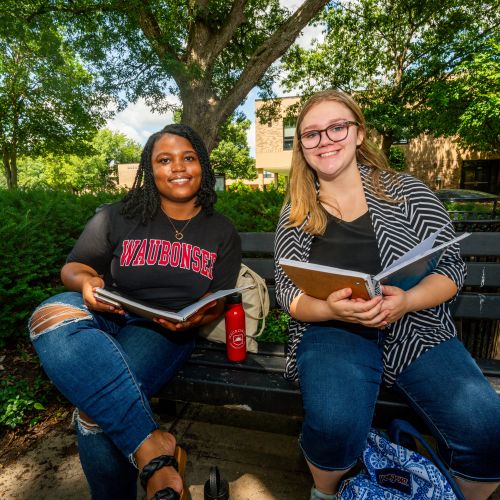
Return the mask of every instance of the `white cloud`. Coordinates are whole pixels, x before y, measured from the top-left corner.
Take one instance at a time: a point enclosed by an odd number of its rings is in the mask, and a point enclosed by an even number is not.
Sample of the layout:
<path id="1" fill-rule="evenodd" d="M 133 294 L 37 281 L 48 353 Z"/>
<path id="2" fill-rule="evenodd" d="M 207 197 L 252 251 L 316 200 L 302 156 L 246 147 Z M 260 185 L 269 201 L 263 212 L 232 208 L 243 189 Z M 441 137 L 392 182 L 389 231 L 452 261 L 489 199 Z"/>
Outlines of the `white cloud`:
<path id="1" fill-rule="evenodd" d="M 153 113 L 142 98 L 135 103 L 131 103 L 122 111 L 115 115 L 113 119 L 107 121 L 107 127 L 112 130 L 123 133 L 129 137 L 144 145 L 151 134 L 161 129 L 168 124 L 173 123 L 173 116 L 171 111 L 164 114 Z M 178 103 L 177 97 L 172 96 L 169 100 L 173 103 Z"/>

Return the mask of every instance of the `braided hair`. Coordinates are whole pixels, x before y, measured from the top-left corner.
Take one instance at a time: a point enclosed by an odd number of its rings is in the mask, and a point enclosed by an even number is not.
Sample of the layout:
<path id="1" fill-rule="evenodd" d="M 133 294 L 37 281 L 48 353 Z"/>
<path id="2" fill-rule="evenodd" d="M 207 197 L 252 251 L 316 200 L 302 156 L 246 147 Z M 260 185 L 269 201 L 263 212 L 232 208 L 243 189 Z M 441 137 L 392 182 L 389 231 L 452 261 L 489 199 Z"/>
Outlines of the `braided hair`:
<path id="1" fill-rule="evenodd" d="M 154 217 L 160 208 L 161 201 L 159 193 L 155 183 L 151 159 L 154 146 L 160 137 L 166 134 L 177 135 L 186 139 L 190 142 L 197 154 L 201 166 L 202 176 L 200 188 L 196 195 L 195 206 L 200 206 L 210 216 L 213 212 L 217 196 L 214 188 L 215 184 L 215 177 L 211 166 L 208 152 L 199 134 L 189 126 L 181 124 L 169 124 L 160 131 L 151 135 L 145 145 L 142 152 L 138 170 L 132 187 L 123 199 L 121 214 L 128 218 L 141 217 L 141 222 L 145 224 Z"/>

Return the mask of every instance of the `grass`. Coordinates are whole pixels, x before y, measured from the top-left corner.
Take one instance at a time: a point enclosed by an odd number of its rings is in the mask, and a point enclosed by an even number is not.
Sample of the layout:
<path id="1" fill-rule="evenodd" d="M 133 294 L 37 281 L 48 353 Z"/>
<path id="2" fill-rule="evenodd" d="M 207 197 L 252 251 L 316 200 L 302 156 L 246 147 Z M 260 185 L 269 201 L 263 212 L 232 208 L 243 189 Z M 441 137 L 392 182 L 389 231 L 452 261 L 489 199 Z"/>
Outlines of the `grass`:
<path id="1" fill-rule="evenodd" d="M 0 379 L 0 435 L 9 430 L 20 428 L 28 430 L 35 426 L 45 418 L 45 411 L 48 405 L 52 405 L 59 400 L 58 393 L 41 369 L 38 359 L 28 341 L 25 339 L 20 341 L 12 348 L 2 349 Z"/>

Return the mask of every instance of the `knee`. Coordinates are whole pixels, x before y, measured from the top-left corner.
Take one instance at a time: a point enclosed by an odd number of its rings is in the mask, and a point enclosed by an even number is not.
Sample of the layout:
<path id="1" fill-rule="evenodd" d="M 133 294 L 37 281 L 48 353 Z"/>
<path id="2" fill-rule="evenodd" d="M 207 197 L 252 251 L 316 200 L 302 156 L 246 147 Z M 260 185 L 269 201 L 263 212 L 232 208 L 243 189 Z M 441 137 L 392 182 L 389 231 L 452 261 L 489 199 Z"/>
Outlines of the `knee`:
<path id="1" fill-rule="evenodd" d="M 470 396 L 471 391 L 462 395 L 458 400 L 461 404 L 458 403 L 451 408 L 458 430 L 454 431 L 459 435 L 454 439 L 461 440 L 467 445 L 477 449 L 486 448 L 497 447 L 500 440 L 500 400 L 495 391 L 484 385 L 476 390 L 472 399 Z"/>
<path id="2" fill-rule="evenodd" d="M 360 430 L 355 419 L 341 416 L 342 415 L 333 417 L 326 415 L 316 414 L 318 415 L 312 415 L 304 420 L 304 427 L 308 429 L 308 432 L 315 435 L 317 443 L 323 443 L 327 446 L 331 446 L 334 443 L 344 443 L 349 441 L 350 436 L 356 435 Z"/>
<path id="3" fill-rule="evenodd" d="M 323 418 L 316 421 L 309 422 L 305 420 L 303 425 L 300 443 L 307 460 L 319 467 L 327 470 L 340 469 L 344 469 L 350 467 L 360 454 L 363 448 L 368 429 L 360 429 L 354 419 L 331 420 Z"/>
<path id="4" fill-rule="evenodd" d="M 64 294 L 61 294 L 61 301 L 47 302 L 42 304 L 35 310 L 29 321 L 28 325 L 30 336 L 32 340 L 47 332 L 68 324 L 91 318 L 89 311 L 81 306 L 80 307 L 64 300 Z"/>
<path id="5" fill-rule="evenodd" d="M 450 462 L 453 469 L 471 480 L 481 481 L 487 478 L 488 480 L 500 478 L 500 448 L 498 444 L 500 440 L 500 427 L 498 423 L 500 419 L 500 398 L 493 393 L 489 400 L 485 399 L 483 407 L 466 415 L 470 418 L 457 419 L 457 426 L 450 435 L 448 441 L 449 450 L 441 449 L 443 456 L 447 457 L 446 452 L 450 453 Z M 470 417 L 473 412 L 475 418 Z"/>
<path id="6" fill-rule="evenodd" d="M 89 435 L 98 434 L 102 432 L 101 428 L 86 414 L 82 411 L 76 408 L 73 414 L 73 424 L 78 434 L 85 436 L 85 435 Z"/>
<path id="7" fill-rule="evenodd" d="M 494 455 L 496 463 L 500 464 L 500 448 L 497 443 L 500 443 L 500 426 L 498 423 L 500 420 L 500 411 L 488 413 L 487 414 L 485 409 L 484 417 L 479 419 L 472 425 L 468 427 L 468 432 L 464 433 L 463 438 L 466 442 L 465 444 L 471 448 L 476 450 L 476 454 L 493 457 Z"/>

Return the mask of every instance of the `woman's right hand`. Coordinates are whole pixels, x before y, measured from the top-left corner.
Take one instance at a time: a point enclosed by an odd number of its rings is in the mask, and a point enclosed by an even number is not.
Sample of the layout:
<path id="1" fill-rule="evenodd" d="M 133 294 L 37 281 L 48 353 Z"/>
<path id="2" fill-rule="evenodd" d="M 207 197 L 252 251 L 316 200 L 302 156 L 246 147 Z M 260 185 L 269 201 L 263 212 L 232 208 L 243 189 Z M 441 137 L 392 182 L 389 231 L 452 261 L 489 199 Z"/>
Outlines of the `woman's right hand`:
<path id="1" fill-rule="evenodd" d="M 65 263 L 61 271 L 61 279 L 68 290 L 75 291 L 82 293 L 84 303 L 89 309 L 101 312 L 111 312 L 121 314 L 126 314 L 122 308 L 107 304 L 101 301 L 97 300 L 94 293 L 96 288 L 100 287 L 104 287 L 105 283 L 101 276 L 98 274 L 96 270 L 84 264 L 76 262 Z"/>
<path id="2" fill-rule="evenodd" d="M 358 323 L 368 327 L 377 328 L 384 328 L 387 324 L 386 319 L 388 315 L 388 311 L 382 310 L 382 306 L 383 296 L 378 296 L 369 300 L 359 299 L 351 299 L 352 291 L 349 287 L 334 292 L 327 297 L 326 302 L 332 314 L 332 319 L 348 322 Z"/>
<path id="3" fill-rule="evenodd" d="M 352 291 L 349 287 L 332 293 L 324 300 L 315 298 L 303 293 L 296 297 L 290 305 L 290 313 L 293 318 L 308 323 L 329 321 L 335 320 L 361 324 L 368 327 L 377 328 L 384 328 L 387 324 L 386 319 L 389 313 L 387 310 L 382 310 L 382 306 L 383 296 L 378 296 L 369 300 L 359 299 L 351 299 Z"/>
<path id="4" fill-rule="evenodd" d="M 96 288 L 103 287 L 105 286 L 104 280 L 99 276 L 89 276 L 82 279 L 82 288 L 81 292 L 83 297 L 84 304 L 90 309 L 95 311 L 121 314 L 125 314 L 125 312 L 122 308 L 104 302 L 99 300 L 95 297 L 95 292 Z"/>

